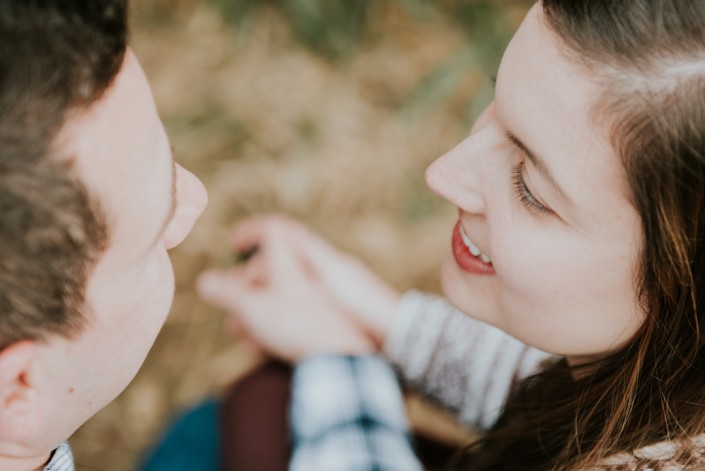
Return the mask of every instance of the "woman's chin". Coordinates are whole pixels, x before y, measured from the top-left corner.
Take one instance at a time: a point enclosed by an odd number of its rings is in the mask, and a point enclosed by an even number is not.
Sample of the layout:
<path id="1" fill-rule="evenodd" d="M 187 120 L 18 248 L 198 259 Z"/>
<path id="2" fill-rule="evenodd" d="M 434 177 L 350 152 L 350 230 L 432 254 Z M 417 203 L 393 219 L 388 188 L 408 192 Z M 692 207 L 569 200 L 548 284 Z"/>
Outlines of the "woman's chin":
<path id="1" fill-rule="evenodd" d="M 462 270 L 451 255 L 441 265 L 440 279 L 442 292 L 448 301 L 465 314 L 475 319 L 493 324 L 491 317 L 494 310 L 494 299 L 490 296 L 492 292 L 491 281 L 488 277 L 470 274 Z"/>

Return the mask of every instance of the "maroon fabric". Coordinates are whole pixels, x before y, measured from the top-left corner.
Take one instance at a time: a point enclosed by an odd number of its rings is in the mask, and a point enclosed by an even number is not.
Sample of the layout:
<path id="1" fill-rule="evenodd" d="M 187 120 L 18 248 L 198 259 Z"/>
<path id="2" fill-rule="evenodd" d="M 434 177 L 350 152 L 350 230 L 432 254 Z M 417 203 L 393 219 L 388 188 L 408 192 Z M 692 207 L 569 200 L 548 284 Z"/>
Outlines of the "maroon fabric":
<path id="1" fill-rule="evenodd" d="M 227 393 L 221 406 L 220 426 L 222 439 L 223 467 L 225 471 L 287 471 L 291 447 L 289 434 L 288 413 L 291 379 L 291 367 L 280 363 L 272 362 L 264 365 L 234 384 Z"/>
<path id="2" fill-rule="evenodd" d="M 288 408 L 290 397 L 292 369 L 287 365 L 276 362 L 269 362 L 235 383 L 228 391 L 221 406 L 220 421 L 222 444 L 222 462 L 224 471 L 287 471 L 291 449 L 288 418 Z M 458 449 L 425 436 L 415 435 L 414 440 L 419 458 L 427 469 L 443 469 L 457 453 Z"/>

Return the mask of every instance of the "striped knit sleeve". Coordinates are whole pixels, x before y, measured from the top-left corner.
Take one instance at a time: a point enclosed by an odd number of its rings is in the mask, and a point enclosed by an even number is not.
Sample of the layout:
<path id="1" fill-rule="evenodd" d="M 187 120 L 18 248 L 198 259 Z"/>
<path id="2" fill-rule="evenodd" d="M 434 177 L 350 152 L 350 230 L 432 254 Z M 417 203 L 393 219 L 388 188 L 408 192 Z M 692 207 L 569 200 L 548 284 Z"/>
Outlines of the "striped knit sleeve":
<path id="1" fill-rule="evenodd" d="M 458 419 L 466 425 L 480 429 L 488 429 L 495 422 L 512 387 L 520 380 L 537 371 L 540 364 L 553 356 L 527 346 L 499 329 L 471 318 L 457 310 L 442 298 L 413 291 L 404 294 L 398 308 L 393 326 L 384 347 L 384 353 L 409 385 L 456 415 Z"/>

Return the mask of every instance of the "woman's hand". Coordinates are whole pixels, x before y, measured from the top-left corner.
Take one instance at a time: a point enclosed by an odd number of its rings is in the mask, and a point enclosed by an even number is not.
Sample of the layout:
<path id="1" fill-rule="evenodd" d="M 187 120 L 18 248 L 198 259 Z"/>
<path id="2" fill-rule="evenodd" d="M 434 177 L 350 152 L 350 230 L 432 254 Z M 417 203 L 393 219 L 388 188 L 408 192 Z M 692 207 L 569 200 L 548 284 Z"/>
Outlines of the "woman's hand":
<path id="1" fill-rule="evenodd" d="M 198 291 L 204 299 L 226 310 L 236 321 L 251 339 L 276 356 L 294 362 L 309 356 L 324 354 L 366 354 L 376 351 L 376 344 L 356 316 L 351 313 L 350 304 L 341 300 L 339 295 L 349 296 L 349 287 L 340 290 L 341 280 L 334 280 L 333 286 L 338 286 L 337 291 L 332 290 L 330 280 L 325 280 L 318 265 L 324 263 L 326 272 L 338 265 L 328 263 L 338 261 L 342 266 L 350 264 L 346 256 L 339 255 L 328 261 L 335 253 L 330 246 L 315 244 L 315 237 L 299 224 L 277 215 L 250 219 L 236 227 L 233 233 L 233 245 L 236 251 L 241 252 L 256 245 L 258 252 L 246 265 L 227 271 L 211 271 L 202 275 L 198 283 Z M 358 292 L 356 297 L 365 297 L 365 293 Z M 349 268 L 353 274 L 355 269 Z"/>
<path id="2" fill-rule="evenodd" d="M 296 255 L 328 290 L 329 294 L 338 302 L 343 305 L 356 321 L 364 327 L 379 348 L 383 345 L 390 329 L 400 298 L 400 293 L 383 280 L 360 259 L 340 251 L 299 222 L 279 216 L 264 216 L 257 222 L 264 225 L 273 224 L 281 225 L 280 229 L 290 242 L 290 248 L 295 251 Z"/>

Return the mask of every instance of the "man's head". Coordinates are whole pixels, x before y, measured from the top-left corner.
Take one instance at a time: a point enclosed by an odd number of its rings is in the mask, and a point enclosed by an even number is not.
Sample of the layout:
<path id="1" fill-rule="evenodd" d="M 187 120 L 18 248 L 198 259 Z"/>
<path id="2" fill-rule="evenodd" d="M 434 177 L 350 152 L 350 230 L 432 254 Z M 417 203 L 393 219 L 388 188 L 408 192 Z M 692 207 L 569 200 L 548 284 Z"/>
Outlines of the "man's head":
<path id="1" fill-rule="evenodd" d="M 126 49 L 125 1 L 77 2 L 88 6 L 46 6 L 54 2 L 4 0 L 0 4 L 0 262 L 0 348 L 19 340 L 44 338 L 47 334 L 76 332 L 83 322 L 80 305 L 87 274 L 100 251 L 107 245 L 108 236 L 105 218 L 97 201 L 87 193 L 65 159 L 60 159 L 62 150 L 53 147 L 54 140 L 70 113 L 87 108 L 105 93 L 120 69 Z"/>
<path id="2" fill-rule="evenodd" d="M 117 0 L 94 2 L 54 2 L 34 0 L 1 0 L 0 5 L 0 348 L 0 456 L 28 459 L 49 451 L 127 386 L 141 364 L 168 312 L 173 292 L 173 274 L 166 252 L 185 237 L 207 202 L 201 182 L 174 162 L 145 77 L 135 57 L 126 47 L 126 2 Z"/>

